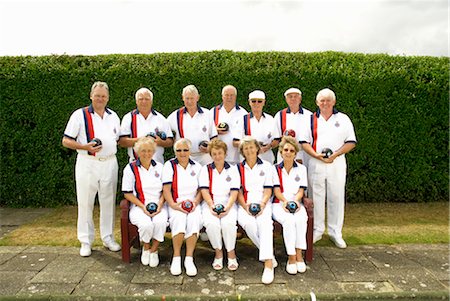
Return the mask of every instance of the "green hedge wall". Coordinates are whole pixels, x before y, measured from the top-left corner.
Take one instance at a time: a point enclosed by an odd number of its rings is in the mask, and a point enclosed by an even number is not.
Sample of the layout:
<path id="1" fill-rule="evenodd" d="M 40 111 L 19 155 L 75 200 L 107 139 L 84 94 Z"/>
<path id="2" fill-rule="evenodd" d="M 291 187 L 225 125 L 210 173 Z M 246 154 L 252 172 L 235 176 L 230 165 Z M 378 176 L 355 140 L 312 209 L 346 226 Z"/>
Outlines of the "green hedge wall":
<path id="1" fill-rule="evenodd" d="M 249 53 L 225 51 L 142 55 L 0 57 L 0 111 L 1 167 L 0 205 L 16 207 L 56 206 L 75 203 L 74 168 L 75 152 L 61 147 L 61 140 L 66 123 L 74 110 L 90 103 L 89 90 L 95 80 L 106 81 L 110 87 L 110 107 L 121 116 L 134 108 L 134 93 L 141 86 L 149 87 L 155 94 L 154 107 L 166 116 L 181 105 L 181 89 L 188 84 L 195 84 L 201 93 L 200 105 L 210 108 L 221 101 L 221 88 L 228 83 L 238 87 L 238 101 L 248 109 L 247 94 L 255 89 L 265 90 L 268 100 L 265 110 L 272 114 L 285 106 L 283 91 L 292 86 L 299 87 L 303 93 L 303 105 L 315 111 L 314 97 L 321 88 L 328 87 L 336 92 L 338 109 L 348 114 L 353 121 L 359 143 L 356 149 L 348 155 L 347 201 L 352 202 L 428 202 L 448 199 L 448 90 L 448 58 L 352 54 L 334 52 L 312 53 L 264 52 Z M 120 171 L 126 163 L 126 150 L 119 149 Z"/>

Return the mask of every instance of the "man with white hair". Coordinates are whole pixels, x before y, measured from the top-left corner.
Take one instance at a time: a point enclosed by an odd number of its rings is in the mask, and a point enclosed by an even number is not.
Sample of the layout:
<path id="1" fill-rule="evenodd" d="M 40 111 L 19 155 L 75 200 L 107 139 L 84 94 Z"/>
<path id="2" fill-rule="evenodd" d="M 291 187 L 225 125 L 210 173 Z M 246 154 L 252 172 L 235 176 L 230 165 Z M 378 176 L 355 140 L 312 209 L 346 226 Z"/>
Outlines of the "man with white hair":
<path id="1" fill-rule="evenodd" d="M 129 112 L 123 117 L 121 125 L 121 136 L 119 140 L 119 145 L 128 148 L 128 154 L 130 162 L 137 159 L 137 156 L 133 150 L 134 145 L 140 137 L 147 136 L 151 136 L 155 141 L 157 145 L 153 159 L 159 163 L 164 164 L 164 158 L 163 156 L 165 147 L 171 147 L 173 144 L 173 135 L 168 122 L 164 116 L 155 110 L 153 108 L 153 93 L 147 88 L 140 88 L 135 94 L 135 98 L 137 108 L 130 112 Z"/>
<path id="2" fill-rule="evenodd" d="M 356 145 L 356 137 L 353 125 L 350 119 L 346 114 L 339 112 L 335 109 L 336 99 L 335 93 L 331 90 L 327 88 L 320 91 L 316 97 L 317 111 L 311 115 L 310 130 L 299 139 L 304 151 L 310 155 L 308 170 L 309 191 L 308 196 L 313 199 L 314 207 L 314 229 L 313 238 L 314 242 L 320 241 L 325 230 L 325 200 L 327 204 L 327 216 L 328 234 L 330 238 L 338 248 L 346 248 L 347 245 L 342 236 L 342 231 L 344 219 L 345 195 L 345 189 L 347 168 L 345 154 L 351 151 Z"/>
<path id="3" fill-rule="evenodd" d="M 298 141 L 301 134 L 307 132 L 309 129 L 310 116 L 313 114 L 307 109 L 302 106 L 302 92 L 297 88 L 288 88 L 284 93 L 284 96 L 288 107 L 277 112 L 274 117 L 277 130 L 277 137 L 288 136 L 292 136 Z M 301 148 L 296 157 L 297 162 L 301 162 L 307 167 L 307 157 Z M 281 162 L 282 160 L 280 153 L 278 151 L 277 162 Z M 275 141 L 278 143 L 281 139 Z"/>
<path id="4" fill-rule="evenodd" d="M 240 162 L 239 148 L 233 145 L 233 139 L 237 130 L 237 125 L 240 119 L 247 114 L 247 111 L 236 103 L 237 93 L 237 89 L 231 85 L 225 85 L 222 90 L 222 103 L 216 106 L 211 109 L 211 116 L 218 132 L 218 138 L 227 144 L 227 154 L 226 161 L 229 163 L 236 164 Z"/>

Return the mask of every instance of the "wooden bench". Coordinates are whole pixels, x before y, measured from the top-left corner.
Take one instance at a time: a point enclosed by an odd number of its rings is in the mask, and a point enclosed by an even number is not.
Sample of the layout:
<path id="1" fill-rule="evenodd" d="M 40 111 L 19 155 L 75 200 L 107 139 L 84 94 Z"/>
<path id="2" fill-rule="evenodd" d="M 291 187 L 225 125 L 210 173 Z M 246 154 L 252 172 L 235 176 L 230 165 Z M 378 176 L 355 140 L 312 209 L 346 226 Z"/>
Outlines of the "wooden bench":
<path id="1" fill-rule="evenodd" d="M 122 260 L 125 262 L 130 263 L 131 259 L 130 251 L 131 247 L 136 247 L 134 248 L 140 249 L 140 241 L 137 227 L 129 221 L 129 200 L 124 199 L 120 202 L 121 214 L 121 226 L 122 256 Z M 307 232 L 307 249 L 305 253 L 305 261 L 310 263 L 313 259 L 313 227 L 314 221 L 312 200 L 304 197 L 303 201 L 308 215 Z M 282 225 L 274 220 L 274 235 L 277 234 L 282 235 Z M 245 231 L 238 225 L 238 232 L 245 236 Z"/>

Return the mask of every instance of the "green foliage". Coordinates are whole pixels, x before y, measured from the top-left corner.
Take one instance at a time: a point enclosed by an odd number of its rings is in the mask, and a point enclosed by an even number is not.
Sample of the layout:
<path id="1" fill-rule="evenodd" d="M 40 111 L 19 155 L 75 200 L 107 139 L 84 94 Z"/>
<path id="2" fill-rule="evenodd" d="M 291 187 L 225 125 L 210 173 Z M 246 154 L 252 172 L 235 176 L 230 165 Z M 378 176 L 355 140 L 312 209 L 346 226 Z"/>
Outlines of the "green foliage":
<path id="1" fill-rule="evenodd" d="M 331 52 L 313 53 L 262 52 L 250 53 L 223 51 L 141 55 L 0 57 L 0 178 L 0 205 L 16 207 L 58 206 L 75 203 L 74 167 L 75 153 L 61 146 L 62 135 L 70 114 L 76 109 L 89 104 L 89 89 L 95 80 L 106 81 L 110 87 L 110 106 L 121 117 L 135 107 L 134 92 L 142 86 L 150 88 L 155 94 L 154 108 L 166 116 L 181 105 L 181 89 L 188 84 L 195 84 L 201 93 L 200 105 L 210 108 L 221 101 L 221 88 L 228 83 L 238 87 L 238 102 L 248 109 L 247 94 L 256 88 L 265 91 L 268 99 L 265 110 L 272 115 L 285 106 L 283 92 L 294 85 L 303 91 L 303 106 L 315 111 L 315 95 L 321 88 L 328 87 L 336 92 L 338 109 L 346 113 L 353 120 L 358 140 L 357 148 L 348 155 L 347 198 L 349 202 L 424 202 L 448 199 L 448 58 L 420 57 L 405 57 Z M 120 170 L 127 163 L 126 150 L 119 149 Z"/>

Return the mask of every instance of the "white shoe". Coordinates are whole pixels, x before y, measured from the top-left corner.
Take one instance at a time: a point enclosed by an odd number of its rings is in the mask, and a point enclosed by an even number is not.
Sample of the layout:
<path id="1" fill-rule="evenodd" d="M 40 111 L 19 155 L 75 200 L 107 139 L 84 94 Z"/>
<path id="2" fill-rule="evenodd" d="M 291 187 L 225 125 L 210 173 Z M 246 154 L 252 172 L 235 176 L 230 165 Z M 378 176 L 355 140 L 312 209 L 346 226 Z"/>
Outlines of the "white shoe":
<path id="1" fill-rule="evenodd" d="M 313 237 L 313 243 L 315 244 L 316 242 L 321 240 L 322 238 L 322 234 L 314 234 Z"/>
<path id="2" fill-rule="evenodd" d="M 208 241 L 209 241 L 209 240 L 208 236 L 206 232 L 201 232 L 200 235 L 200 240 L 205 242 Z"/>
<path id="3" fill-rule="evenodd" d="M 184 266 L 186 270 L 186 273 L 187 275 L 192 277 L 197 275 L 197 269 L 194 263 L 193 258 L 194 257 L 187 256 L 186 258 L 185 256 Z"/>
<path id="4" fill-rule="evenodd" d="M 113 240 L 111 240 L 107 242 L 103 242 L 103 246 L 109 249 L 110 251 L 115 252 L 116 252 L 121 250 L 121 246 L 116 242 Z"/>
<path id="5" fill-rule="evenodd" d="M 272 260 L 272 262 L 273 268 L 274 268 L 278 267 L 278 263 L 275 257 L 275 255 Z"/>
<path id="6" fill-rule="evenodd" d="M 274 278 L 274 269 L 268 268 L 264 268 L 264 270 L 262 276 L 262 283 L 267 284 L 269 284 L 273 282 Z"/>
<path id="7" fill-rule="evenodd" d="M 286 272 L 289 274 L 293 275 L 297 274 L 297 265 L 296 263 L 290 264 L 289 265 L 289 261 L 286 265 Z"/>
<path id="8" fill-rule="evenodd" d="M 170 269 L 171 274 L 175 276 L 177 276 L 181 274 L 182 273 L 181 264 L 181 257 L 179 256 L 175 257 L 173 257 Z"/>
<path id="9" fill-rule="evenodd" d="M 141 257 L 141 263 L 144 265 L 149 265 L 150 259 L 150 250 L 145 250 L 143 247 Z"/>
<path id="10" fill-rule="evenodd" d="M 332 236 L 330 236 L 330 240 L 336 245 L 336 247 L 343 249 L 347 248 L 347 245 L 345 241 L 341 238 L 336 238 Z"/>
<path id="11" fill-rule="evenodd" d="M 307 268 L 305 262 L 298 262 L 296 263 L 297 271 L 300 273 L 305 273 Z"/>
<path id="12" fill-rule="evenodd" d="M 157 267 L 159 264 L 159 259 L 158 252 L 151 253 L 150 251 L 150 255 L 149 266 L 152 267 Z"/>
<path id="13" fill-rule="evenodd" d="M 80 256 L 85 257 L 86 257 L 90 256 L 92 252 L 91 250 L 91 246 L 89 244 L 83 243 L 81 245 L 80 252 Z"/>

